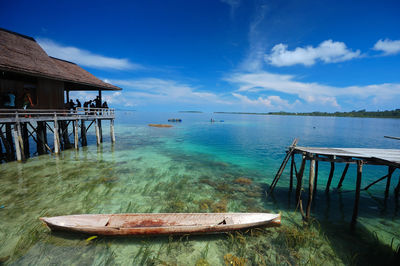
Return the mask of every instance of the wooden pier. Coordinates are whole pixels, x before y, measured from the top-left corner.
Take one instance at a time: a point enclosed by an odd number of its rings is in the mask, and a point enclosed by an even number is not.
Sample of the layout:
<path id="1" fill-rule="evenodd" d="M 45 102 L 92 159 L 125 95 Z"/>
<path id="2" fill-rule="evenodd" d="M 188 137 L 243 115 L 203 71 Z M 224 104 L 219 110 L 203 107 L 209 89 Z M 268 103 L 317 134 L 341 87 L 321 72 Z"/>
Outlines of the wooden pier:
<path id="1" fill-rule="evenodd" d="M 296 177 L 296 199 L 297 205 L 304 219 L 307 220 L 310 218 L 311 204 L 317 187 L 318 171 L 318 166 L 319 162 L 326 162 L 330 163 L 330 171 L 325 189 L 325 193 L 329 193 L 334 174 L 336 163 L 344 163 L 345 165 L 336 189 L 340 189 L 345 178 L 350 164 L 357 164 L 357 174 L 355 188 L 355 196 L 353 212 L 351 223 L 351 229 L 353 230 L 356 224 L 361 190 L 366 190 L 377 183 L 386 179 L 385 199 L 389 196 L 389 192 L 392 176 L 396 169 L 400 168 L 400 149 L 380 149 L 358 148 L 331 148 L 309 147 L 303 147 L 297 146 L 297 139 L 295 139 L 287 151 L 284 159 L 268 190 L 267 195 L 271 194 L 276 186 L 289 160 L 291 159 L 289 191 L 291 192 L 293 188 L 293 178 Z M 363 166 L 365 164 L 385 166 L 388 168 L 387 174 L 361 189 L 362 174 Z M 303 183 L 303 177 L 307 160 L 310 162 L 309 173 L 309 179 L 308 200 L 305 214 L 304 212 L 301 194 Z M 394 192 L 396 197 L 398 197 L 400 190 L 400 176 Z M 295 160 L 296 154 L 301 156 L 301 163 L 300 168 L 297 168 Z"/>
<path id="2" fill-rule="evenodd" d="M 103 142 L 102 131 L 102 120 L 110 120 L 110 133 L 111 143 L 115 142 L 114 124 L 115 114 L 115 110 L 107 108 L 77 108 L 73 110 L 55 109 L 56 110 L 13 109 L 0 109 L 0 161 L 8 162 L 13 160 L 22 161 L 26 160 L 30 155 L 30 138 L 36 143 L 36 153 L 39 155 L 49 153 L 59 154 L 61 150 L 72 148 L 79 149 L 79 146 L 87 146 L 87 133 L 91 126 L 94 125 L 97 145 L 99 145 Z M 49 145 L 48 134 L 53 134 L 53 145 Z M 70 140 L 72 134 L 73 145 Z"/>

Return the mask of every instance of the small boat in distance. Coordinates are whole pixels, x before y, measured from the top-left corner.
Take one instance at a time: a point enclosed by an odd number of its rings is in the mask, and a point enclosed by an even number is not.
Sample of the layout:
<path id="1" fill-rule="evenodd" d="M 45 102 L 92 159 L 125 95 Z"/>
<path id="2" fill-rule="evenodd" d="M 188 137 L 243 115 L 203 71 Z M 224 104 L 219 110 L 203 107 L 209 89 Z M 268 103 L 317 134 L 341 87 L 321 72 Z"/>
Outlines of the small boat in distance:
<path id="1" fill-rule="evenodd" d="M 52 217 L 45 217 L 39 218 L 52 230 L 58 230 L 97 235 L 123 236 L 130 235 L 157 235 L 208 234 L 225 232 L 257 227 L 270 227 L 279 226 L 281 222 L 281 215 L 268 213 L 136 213 L 132 214 L 94 214 L 72 215 Z"/>

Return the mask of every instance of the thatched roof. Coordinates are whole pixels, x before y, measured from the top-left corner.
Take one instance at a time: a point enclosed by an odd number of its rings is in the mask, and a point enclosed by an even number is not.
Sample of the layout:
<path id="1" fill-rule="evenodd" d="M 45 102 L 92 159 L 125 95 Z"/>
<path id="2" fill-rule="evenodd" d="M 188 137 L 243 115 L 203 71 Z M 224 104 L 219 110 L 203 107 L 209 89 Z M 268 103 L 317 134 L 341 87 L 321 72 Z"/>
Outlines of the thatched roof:
<path id="1" fill-rule="evenodd" d="M 121 88 L 102 81 L 79 66 L 71 62 L 66 61 L 48 56 L 44 50 L 40 46 L 33 38 L 16 33 L 0 28 L 0 70 L 25 74 L 37 77 L 43 77 L 56 80 L 64 81 L 68 83 L 71 90 L 121 90 Z"/>

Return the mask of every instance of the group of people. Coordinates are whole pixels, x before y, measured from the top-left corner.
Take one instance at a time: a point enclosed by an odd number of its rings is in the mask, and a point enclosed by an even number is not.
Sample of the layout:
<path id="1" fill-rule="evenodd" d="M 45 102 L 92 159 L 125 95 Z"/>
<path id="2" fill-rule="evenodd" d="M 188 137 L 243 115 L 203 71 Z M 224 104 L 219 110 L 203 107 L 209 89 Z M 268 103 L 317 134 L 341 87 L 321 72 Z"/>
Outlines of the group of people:
<path id="1" fill-rule="evenodd" d="M 83 103 L 83 107 L 86 109 L 91 108 L 89 109 L 98 108 L 108 108 L 108 105 L 106 101 L 105 100 L 102 104 L 99 96 L 97 96 L 94 100 L 90 100 Z M 77 108 L 82 106 L 81 101 L 80 103 L 79 99 L 76 99 L 76 103 L 71 99 L 70 101 L 65 104 L 66 109 L 70 109 L 69 110 Z"/>
<path id="2" fill-rule="evenodd" d="M 28 89 L 24 89 L 22 94 L 17 94 L 17 95 L 12 91 L 10 90 L 0 95 L 0 108 L 10 108 L 15 109 L 15 108 L 19 109 L 22 108 L 24 109 L 33 108 L 35 105 L 30 92 Z"/>

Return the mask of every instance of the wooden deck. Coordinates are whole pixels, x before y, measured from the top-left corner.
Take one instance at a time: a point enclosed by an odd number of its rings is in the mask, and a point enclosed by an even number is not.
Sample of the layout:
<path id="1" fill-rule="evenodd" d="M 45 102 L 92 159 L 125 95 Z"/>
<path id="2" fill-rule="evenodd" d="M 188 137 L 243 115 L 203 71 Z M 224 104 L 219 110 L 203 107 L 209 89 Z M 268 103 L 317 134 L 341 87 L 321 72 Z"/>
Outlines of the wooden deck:
<path id="1" fill-rule="evenodd" d="M 102 120 L 110 120 L 110 137 L 113 144 L 115 141 L 114 126 L 115 110 L 108 108 L 77 108 L 73 110 L 56 109 L 58 110 L 40 109 L 0 109 L 0 161 L 5 160 L 6 162 L 14 160 L 23 161 L 30 156 L 29 141 L 30 137 L 37 145 L 37 154 L 43 154 L 48 152 L 58 154 L 61 150 L 70 148 L 74 146 L 76 150 L 79 149 L 79 143 L 83 146 L 87 145 L 86 133 L 93 124 L 94 126 L 98 146 L 103 141 L 102 134 Z M 53 134 L 54 144 L 52 148 L 48 145 L 47 136 L 47 129 Z M 70 135 L 73 135 L 73 146 L 70 141 Z M 71 134 L 67 133 L 72 126 Z M 84 122 L 89 122 L 88 127 Z"/>

